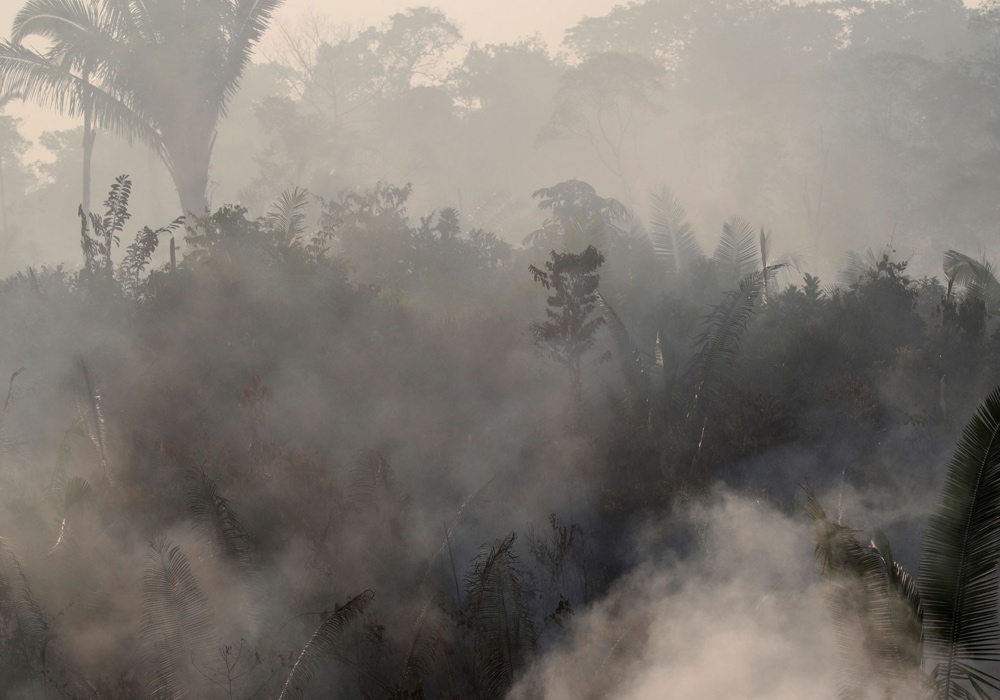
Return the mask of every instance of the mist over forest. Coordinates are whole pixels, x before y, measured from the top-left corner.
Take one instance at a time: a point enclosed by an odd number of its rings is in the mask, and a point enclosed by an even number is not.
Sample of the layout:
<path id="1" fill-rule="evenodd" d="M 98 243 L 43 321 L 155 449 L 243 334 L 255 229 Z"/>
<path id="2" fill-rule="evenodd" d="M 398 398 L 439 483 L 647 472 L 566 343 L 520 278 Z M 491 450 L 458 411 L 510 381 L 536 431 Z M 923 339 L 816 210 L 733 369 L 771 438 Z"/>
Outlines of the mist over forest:
<path id="1" fill-rule="evenodd" d="M 420 6 L 363 24 L 342 24 L 317 12 L 278 22 L 282 0 L 28 0 L 0 36 L 0 699 L 438 699 L 873 698 L 1000 699 L 1000 195 L 1000 0 L 967 7 L 959 0 L 643 0 L 566 27 L 561 44 L 548 46 L 526 16 L 521 40 L 481 44 L 443 10 Z M 20 103 L 74 121 L 74 129 L 42 133 L 5 111 Z"/>

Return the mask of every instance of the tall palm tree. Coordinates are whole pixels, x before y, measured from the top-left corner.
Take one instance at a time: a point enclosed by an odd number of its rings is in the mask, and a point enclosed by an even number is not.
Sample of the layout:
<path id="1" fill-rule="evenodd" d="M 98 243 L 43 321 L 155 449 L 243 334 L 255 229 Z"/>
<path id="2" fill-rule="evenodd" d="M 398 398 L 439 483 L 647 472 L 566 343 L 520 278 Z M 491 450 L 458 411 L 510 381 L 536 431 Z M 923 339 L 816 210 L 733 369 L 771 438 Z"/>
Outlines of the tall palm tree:
<path id="1" fill-rule="evenodd" d="M 218 123 L 239 86 L 241 75 L 280 0 L 52 0 L 29 0 L 15 19 L 10 42 L 0 42 L 0 93 L 15 90 L 39 103 L 65 113 L 85 116 L 85 148 L 93 148 L 93 128 L 108 129 L 131 140 L 142 140 L 159 154 L 171 172 L 184 213 L 197 215 L 206 212 L 209 166 Z M 51 42 L 45 55 L 28 49 L 21 42 L 32 35 Z"/>

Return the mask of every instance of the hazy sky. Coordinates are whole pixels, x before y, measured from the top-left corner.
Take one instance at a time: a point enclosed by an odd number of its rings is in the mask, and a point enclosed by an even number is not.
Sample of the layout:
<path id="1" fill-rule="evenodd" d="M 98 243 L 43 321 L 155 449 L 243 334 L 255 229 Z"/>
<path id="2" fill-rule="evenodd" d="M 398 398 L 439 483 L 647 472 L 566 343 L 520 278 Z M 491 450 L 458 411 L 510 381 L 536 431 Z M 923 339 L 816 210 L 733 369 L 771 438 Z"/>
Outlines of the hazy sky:
<path id="1" fill-rule="evenodd" d="M 498 43 L 538 34 L 553 48 L 557 48 L 565 31 L 587 16 L 602 16 L 617 5 L 629 3 L 622 0 L 514 0 L 442 0 L 422 3 L 418 0 L 368 0 L 364 2 L 332 3 L 327 0 L 286 0 L 275 16 L 275 22 L 294 24 L 297 17 L 305 13 L 314 12 L 327 16 L 335 22 L 366 26 L 378 23 L 392 14 L 416 6 L 427 5 L 438 7 L 460 26 L 465 42 Z M 21 131 L 29 139 L 36 140 L 41 131 L 73 127 L 78 121 L 66 119 L 21 102 L 7 106 L 6 112 L 24 119 Z M 0 36 L 8 36 L 13 18 L 23 4 L 22 0 L 0 0 Z M 978 0 L 964 0 L 967 7 L 979 4 Z"/>
<path id="2" fill-rule="evenodd" d="M 309 12 L 326 15 L 335 22 L 366 26 L 377 23 L 394 13 L 416 6 L 427 5 L 438 7 L 459 26 L 466 42 L 497 43 L 538 34 L 554 48 L 561 42 L 564 30 L 574 25 L 585 16 L 601 16 L 622 1 L 612 0 L 546 0 L 540 4 L 537 0 L 443 0 L 425 3 L 403 0 L 368 0 L 364 2 L 332 3 L 327 0 L 287 0 L 274 17 L 276 22 L 293 23 L 298 15 Z M 7 113 L 23 118 L 22 131 L 27 138 L 34 140 L 41 131 L 63 128 L 72 128 L 77 120 L 68 120 L 25 104 L 13 104 L 8 107 Z M 19 0 L 0 0 L 0 36 L 8 37 L 12 21 L 23 2 Z"/>

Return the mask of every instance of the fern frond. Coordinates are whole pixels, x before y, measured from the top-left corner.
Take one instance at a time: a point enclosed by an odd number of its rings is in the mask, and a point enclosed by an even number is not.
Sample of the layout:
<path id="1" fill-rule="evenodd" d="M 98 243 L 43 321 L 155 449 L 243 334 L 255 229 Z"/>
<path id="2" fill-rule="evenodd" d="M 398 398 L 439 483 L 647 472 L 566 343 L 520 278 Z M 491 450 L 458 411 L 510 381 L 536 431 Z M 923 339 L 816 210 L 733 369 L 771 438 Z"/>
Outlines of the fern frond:
<path id="1" fill-rule="evenodd" d="M 370 590 L 366 590 L 325 616 L 319 627 L 305 646 L 290 670 L 278 700 L 297 700 L 303 697 L 310 681 L 325 659 L 335 654 L 338 650 L 340 637 L 353 620 L 360 615 L 376 595 Z"/>

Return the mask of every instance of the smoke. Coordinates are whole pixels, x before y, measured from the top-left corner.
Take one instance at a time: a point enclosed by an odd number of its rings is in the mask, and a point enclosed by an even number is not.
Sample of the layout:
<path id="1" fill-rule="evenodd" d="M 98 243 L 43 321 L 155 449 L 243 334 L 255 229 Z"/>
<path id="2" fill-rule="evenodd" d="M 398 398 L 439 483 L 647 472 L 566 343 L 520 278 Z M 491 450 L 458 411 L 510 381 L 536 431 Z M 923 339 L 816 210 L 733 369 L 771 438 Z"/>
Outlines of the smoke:
<path id="1" fill-rule="evenodd" d="M 566 643 L 550 651 L 514 689 L 511 699 L 541 697 L 551 700 L 582 698 L 740 697 L 749 699 L 836 698 L 836 648 L 812 562 L 812 533 L 801 514 L 782 514 L 766 502 L 718 489 L 703 503 L 683 507 L 668 521 L 649 523 L 631 542 L 642 563 L 612 587 L 608 595 L 576 616 Z M 679 546 L 693 549 L 687 556 L 678 556 Z"/>

